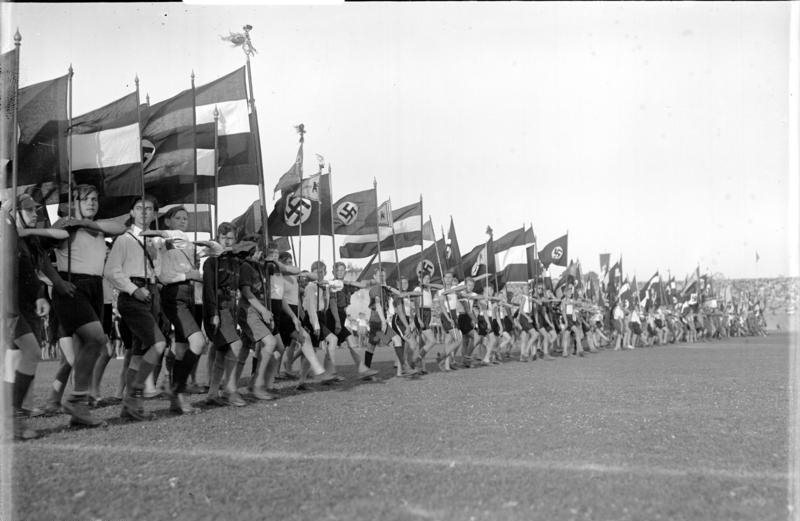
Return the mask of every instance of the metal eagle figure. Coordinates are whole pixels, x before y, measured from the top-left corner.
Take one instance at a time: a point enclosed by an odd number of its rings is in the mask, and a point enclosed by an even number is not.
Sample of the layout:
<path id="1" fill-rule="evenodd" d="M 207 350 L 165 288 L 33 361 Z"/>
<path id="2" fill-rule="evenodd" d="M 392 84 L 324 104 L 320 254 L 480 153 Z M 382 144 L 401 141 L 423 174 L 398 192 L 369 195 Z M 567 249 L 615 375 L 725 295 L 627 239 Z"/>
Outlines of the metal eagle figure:
<path id="1" fill-rule="evenodd" d="M 231 42 L 233 47 L 241 47 L 245 54 L 249 56 L 257 53 L 257 50 L 253 46 L 249 36 L 249 31 L 253 29 L 251 25 L 246 25 L 242 28 L 244 32 L 238 33 L 234 33 L 230 31 L 228 36 L 220 36 L 221 40 Z"/>

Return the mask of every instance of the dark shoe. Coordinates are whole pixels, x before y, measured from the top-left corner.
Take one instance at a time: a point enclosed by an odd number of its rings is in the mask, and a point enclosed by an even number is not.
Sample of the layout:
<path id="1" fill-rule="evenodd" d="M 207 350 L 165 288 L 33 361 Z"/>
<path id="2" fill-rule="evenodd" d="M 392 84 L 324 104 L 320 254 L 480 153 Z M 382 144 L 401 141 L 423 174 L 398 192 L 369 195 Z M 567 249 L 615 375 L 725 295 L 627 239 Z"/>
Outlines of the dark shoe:
<path id="1" fill-rule="evenodd" d="M 13 419 L 14 435 L 14 439 L 24 441 L 35 439 L 40 437 L 40 433 L 33 429 L 28 428 L 24 420 L 25 416 L 22 411 L 15 411 Z"/>
<path id="2" fill-rule="evenodd" d="M 378 373 L 378 371 L 374 369 L 368 369 L 366 370 L 358 373 L 360 379 L 364 380 L 376 376 Z"/>
<path id="3" fill-rule="evenodd" d="M 93 417 L 89 409 L 87 398 L 86 396 L 72 396 L 62 403 L 63 410 L 72 416 L 69 424 L 91 427 L 97 427 L 102 426 L 107 423 L 102 420 Z"/>
<path id="4" fill-rule="evenodd" d="M 42 416 L 46 413 L 43 409 L 36 407 L 34 407 L 30 409 L 22 408 L 22 412 L 29 418 L 37 417 Z"/>
<path id="5" fill-rule="evenodd" d="M 227 400 L 223 397 L 218 395 L 216 396 L 210 396 L 205 399 L 203 403 L 209 406 L 227 406 L 228 404 Z"/>
<path id="6" fill-rule="evenodd" d="M 196 408 L 191 405 L 188 400 L 188 395 L 184 393 L 175 393 L 170 400 L 171 405 L 170 407 L 170 411 L 175 413 L 182 414 L 193 414 L 198 412 Z"/>
<path id="7" fill-rule="evenodd" d="M 252 390 L 252 396 L 256 398 L 257 400 L 262 401 L 271 401 L 276 399 L 276 397 L 265 390 L 257 387 Z"/>
<path id="8" fill-rule="evenodd" d="M 192 385 L 187 385 L 186 390 L 185 389 L 186 394 L 201 394 L 207 392 L 207 387 L 204 391 L 203 387 L 199 386 L 195 384 L 190 384 Z"/>
<path id="9" fill-rule="evenodd" d="M 48 398 L 45 406 L 44 411 L 46 415 L 52 415 L 59 414 L 63 412 L 61 405 L 61 400 L 62 394 L 56 391 L 51 389 L 50 394 Z"/>
<path id="10" fill-rule="evenodd" d="M 331 384 L 336 382 L 336 375 L 335 375 L 327 371 L 319 375 L 315 375 L 315 380 L 322 384 Z"/>
<path id="11" fill-rule="evenodd" d="M 126 396 L 122 402 L 122 409 L 120 415 L 121 418 L 135 421 L 148 421 L 151 417 L 145 413 L 141 404 L 141 398 L 133 396 Z"/>
<path id="12" fill-rule="evenodd" d="M 247 405 L 247 403 L 241 396 L 238 392 L 234 391 L 226 393 L 226 397 L 229 404 L 238 407 L 242 407 Z"/>
<path id="13" fill-rule="evenodd" d="M 310 387 L 304 382 L 299 384 L 298 384 L 296 388 L 297 391 L 309 391 L 310 389 Z"/>

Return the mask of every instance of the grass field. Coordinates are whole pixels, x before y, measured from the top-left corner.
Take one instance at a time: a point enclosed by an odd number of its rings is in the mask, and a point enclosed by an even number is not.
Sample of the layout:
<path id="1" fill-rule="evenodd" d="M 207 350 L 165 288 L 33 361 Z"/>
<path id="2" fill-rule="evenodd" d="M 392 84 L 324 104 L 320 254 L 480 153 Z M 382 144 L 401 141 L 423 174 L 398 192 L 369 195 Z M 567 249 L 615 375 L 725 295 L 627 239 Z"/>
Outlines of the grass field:
<path id="1" fill-rule="evenodd" d="M 526 520 L 787 519 L 789 439 L 789 337 L 784 333 L 767 337 L 611 352 L 551 362 L 509 363 L 494 367 L 430 374 L 418 380 L 394 379 L 388 349 L 381 356 L 382 383 L 353 382 L 301 392 L 284 389 L 279 400 L 236 408 L 214 408 L 186 418 L 168 414 L 166 400 L 148 400 L 147 408 L 158 412 L 158 419 L 143 424 L 118 421 L 119 405 L 97 410 L 111 425 L 101 430 L 68 429 L 66 415 L 31 420 L 31 426 L 48 432 L 43 439 L 13 445 L 14 507 L 18 519 L 275 519 L 367 520 L 382 519 L 513 519 Z M 42 404 L 57 364 L 42 363 L 36 381 L 37 402 Z M 105 378 L 111 395 L 120 361 L 113 361 Z"/>

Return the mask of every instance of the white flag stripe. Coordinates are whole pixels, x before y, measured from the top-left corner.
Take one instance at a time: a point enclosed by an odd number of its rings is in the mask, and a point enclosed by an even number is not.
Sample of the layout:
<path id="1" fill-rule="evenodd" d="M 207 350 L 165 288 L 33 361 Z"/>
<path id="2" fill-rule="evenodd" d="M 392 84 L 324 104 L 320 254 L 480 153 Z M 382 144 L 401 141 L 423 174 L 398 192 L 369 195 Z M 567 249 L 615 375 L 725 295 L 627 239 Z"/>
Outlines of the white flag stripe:
<path id="1" fill-rule="evenodd" d="M 139 125 L 135 123 L 130 125 L 87 134 L 73 134 L 72 143 L 72 171 L 112 167 L 137 163 L 141 161 L 141 144 L 139 136 Z"/>
<path id="2" fill-rule="evenodd" d="M 395 234 L 411 233 L 416 232 L 421 232 L 421 225 L 419 216 L 414 216 L 402 220 L 396 221 L 394 227 Z M 368 243 L 377 241 L 377 234 L 371 233 L 372 234 L 354 235 L 342 235 L 342 244 L 355 243 Z M 381 226 L 380 229 L 381 240 L 384 240 L 392 236 L 392 228 L 388 226 Z"/>
<path id="3" fill-rule="evenodd" d="M 214 149 L 196 149 L 197 167 L 197 172 L 198 176 L 214 176 Z"/>
<path id="4" fill-rule="evenodd" d="M 249 114 L 247 101 L 243 99 L 242 100 L 228 101 L 205 105 L 198 105 L 196 108 L 196 125 L 205 124 L 214 122 L 213 112 L 215 107 L 219 110 L 218 133 L 220 136 L 246 133 L 250 133 Z"/>
<path id="5" fill-rule="evenodd" d="M 159 208 L 159 215 L 162 215 L 172 208 L 181 206 L 188 210 L 189 212 L 193 212 L 195 205 L 190 202 L 188 203 L 182 203 L 166 205 Z M 210 212 L 214 206 L 206 203 L 197 203 L 197 212 Z"/>
<path id="6" fill-rule="evenodd" d="M 517 245 L 498 253 L 495 253 L 495 265 L 498 272 L 504 269 L 511 264 L 518 264 L 527 265 L 527 260 L 526 245 Z"/>

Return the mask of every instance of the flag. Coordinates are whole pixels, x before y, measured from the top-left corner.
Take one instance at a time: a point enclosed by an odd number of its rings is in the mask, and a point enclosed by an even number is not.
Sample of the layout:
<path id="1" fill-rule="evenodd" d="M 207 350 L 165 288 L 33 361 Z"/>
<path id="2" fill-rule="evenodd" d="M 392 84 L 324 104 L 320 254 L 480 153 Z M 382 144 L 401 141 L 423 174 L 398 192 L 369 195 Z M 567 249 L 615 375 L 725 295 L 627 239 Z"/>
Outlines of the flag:
<path id="1" fill-rule="evenodd" d="M 285 192 L 275 204 L 268 221 L 269 232 L 271 236 L 297 236 L 300 231 L 300 224 L 302 224 L 302 235 L 331 235 L 331 207 L 330 174 L 317 175 L 307 178 L 311 181 L 307 184 L 303 179 L 303 187 L 298 186 L 295 192 Z M 313 199 L 307 195 L 313 195 L 314 184 L 318 193 L 318 200 Z M 301 192 L 305 193 L 303 197 L 299 196 Z"/>
<path id="2" fill-rule="evenodd" d="M 422 240 L 422 204 L 418 202 L 393 210 L 387 201 L 378 207 L 377 214 L 373 213 L 371 223 L 367 222 L 365 233 L 351 234 L 344 238 L 340 253 L 343 258 L 366 258 L 378 252 L 374 218 L 380 222 L 381 251 L 386 251 L 414 246 L 419 246 Z"/>
<path id="3" fill-rule="evenodd" d="M 188 215 L 188 225 L 185 231 L 187 233 L 199 232 L 204 233 L 211 233 L 213 236 L 212 223 L 212 219 L 213 205 L 205 204 L 198 204 L 196 213 L 193 204 L 167 204 L 169 205 L 159 207 L 159 227 L 164 229 L 163 217 L 166 212 L 172 208 L 179 206 L 183 206 L 186 210 Z M 198 225 L 195 227 L 195 222 Z"/>
<path id="4" fill-rule="evenodd" d="M 565 235 L 556 239 L 545 246 L 539 253 L 539 258 L 545 268 L 548 268 L 550 264 L 567 267 L 568 263 L 568 235 Z"/>
<path id="5" fill-rule="evenodd" d="M 610 264 L 610 253 L 599 253 L 600 271 L 601 277 L 604 277 L 607 272 L 608 272 Z"/>
<path id="6" fill-rule="evenodd" d="M 375 232 L 376 190 L 374 188 L 349 194 L 336 201 L 333 205 L 334 233 L 338 235 L 360 235 Z"/>
<path id="7" fill-rule="evenodd" d="M 660 297 L 657 284 L 660 282 L 660 277 L 657 270 L 655 274 L 650 277 L 641 290 L 639 290 L 639 299 L 646 311 L 649 307 L 660 305 Z"/>
<path id="8" fill-rule="evenodd" d="M 243 213 L 232 220 L 231 224 L 235 227 L 237 240 L 241 240 L 246 237 L 253 237 L 261 233 L 263 221 L 262 217 L 260 200 L 255 200 Z"/>
<path id="9" fill-rule="evenodd" d="M 607 288 L 608 302 L 612 305 L 618 301 L 619 293 L 621 286 L 621 261 L 619 261 L 609 268 Z"/>
<path id="10" fill-rule="evenodd" d="M 632 286 L 628 279 L 626 278 L 621 285 L 619 289 L 617 297 L 619 301 L 626 301 L 631 304 L 632 291 L 631 286 Z"/>
<path id="11" fill-rule="evenodd" d="M 17 48 L 8 52 L 0 54 L 0 119 L 0 154 L 0 168 L 5 169 L 12 159 L 15 136 L 13 125 L 15 114 L 15 96 L 18 86 L 18 73 L 16 69 L 17 57 Z"/>
<path id="12" fill-rule="evenodd" d="M 395 263 L 393 259 L 388 262 L 384 260 L 380 263 L 387 273 L 389 284 L 397 283 L 397 275 L 409 279 L 409 287 L 413 288 L 418 285 L 421 273 L 427 273 L 431 275 L 431 281 L 441 281 L 442 275 L 439 269 L 437 254 L 437 247 L 440 256 L 445 246 L 444 238 L 439 240 L 427 247 L 422 252 L 418 251 L 401 259 L 399 263 L 399 270 L 394 269 Z M 375 254 L 359 276 L 358 280 L 368 280 L 372 278 L 378 267 L 377 254 Z"/>
<path id="13" fill-rule="evenodd" d="M 72 173 L 76 184 L 90 184 L 96 187 L 101 195 L 116 196 L 142 195 L 142 152 L 137 101 L 137 94 L 134 92 L 109 104 L 73 119 L 72 134 Z"/>
<path id="14" fill-rule="evenodd" d="M 428 241 L 435 241 L 435 233 L 433 227 L 432 222 L 429 218 L 429 220 L 423 223 L 422 230 L 422 239 Z"/>
<path id="15" fill-rule="evenodd" d="M 488 241 L 475 247 L 466 255 L 462 258 L 462 266 L 464 271 L 465 277 L 471 276 L 476 277 L 487 273 L 492 274 L 496 273 L 495 257 L 492 236 Z M 476 284 L 476 291 L 480 291 L 481 284 Z"/>
<path id="16" fill-rule="evenodd" d="M 280 178 L 274 189 L 274 192 L 283 192 L 293 190 L 301 181 L 303 169 L 303 143 L 301 142 L 297 153 L 295 162 Z"/>
<path id="17" fill-rule="evenodd" d="M 321 180 L 321 174 L 317 173 L 307 178 L 304 178 L 297 189 L 294 194 L 301 197 L 308 199 L 311 201 L 320 201 L 320 196 L 321 188 L 320 184 Z"/>
<path id="18" fill-rule="evenodd" d="M 442 259 L 444 268 L 453 270 L 459 280 L 464 280 L 464 269 L 459 245 L 452 216 L 450 217 L 450 223 L 447 235 L 447 242 L 444 250 L 440 251 L 440 254 L 444 253 L 444 258 Z"/>
<path id="19" fill-rule="evenodd" d="M 556 282 L 556 289 L 557 289 L 566 284 L 575 284 L 575 282 L 578 278 L 578 265 L 574 262 L 570 261 L 569 265 L 564 271 L 558 279 L 558 282 Z"/>
<path id="20" fill-rule="evenodd" d="M 17 153 L 18 167 L 18 190 L 23 191 L 35 186 L 39 188 L 42 198 L 38 201 L 49 204 L 58 202 L 59 182 L 66 181 L 67 163 L 67 141 L 68 119 L 67 109 L 69 74 L 64 76 L 18 89 L 17 122 L 19 132 Z M 7 173 L 7 188 L 12 186 L 12 166 L 9 161 L 6 165 Z"/>
<path id="21" fill-rule="evenodd" d="M 528 280 L 527 245 L 534 243 L 533 229 L 524 227 L 511 231 L 493 242 L 495 266 L 498 278 L 498 287 L 504 286 L 506 282 L 524 282 Z"/>
<path id="22" fill-rule="evenodd" d="M 390 200 L 387 200 L 378 207 L 377 214 L 377 222 L 379 227 L 384 226 L 388 227 L 392 225 L 392 213 L 391 204 Z"/>
<path id="23" fill-rule="evenodd" d="M 536 244 L 534 243 L 526 248 L 526 255 L 529 281 L 530 280 L 538 281 L 542 276 L 543 272 L 543 267 L 539 259 Z"/>
<path id="24" fill-rule="evenodd" d="M 688 274 L 683 288 L 680 293 L 680 296 L 685 299 L 686 296 L 692 293 L 697 293 L 698 283 L 700 279 L 699 270 L 699 266 L 692 274 L 691 278 L 688 277 Z"/>

